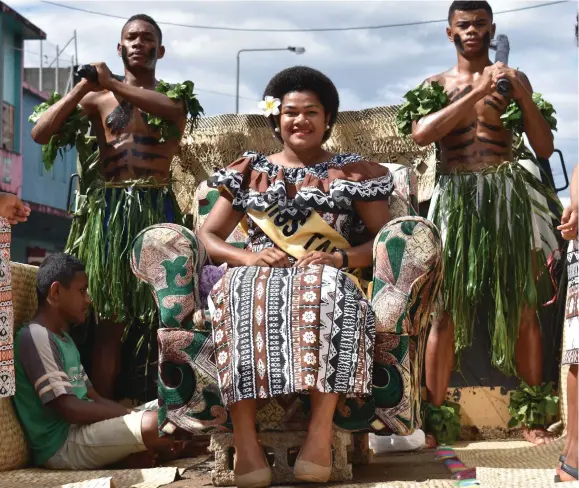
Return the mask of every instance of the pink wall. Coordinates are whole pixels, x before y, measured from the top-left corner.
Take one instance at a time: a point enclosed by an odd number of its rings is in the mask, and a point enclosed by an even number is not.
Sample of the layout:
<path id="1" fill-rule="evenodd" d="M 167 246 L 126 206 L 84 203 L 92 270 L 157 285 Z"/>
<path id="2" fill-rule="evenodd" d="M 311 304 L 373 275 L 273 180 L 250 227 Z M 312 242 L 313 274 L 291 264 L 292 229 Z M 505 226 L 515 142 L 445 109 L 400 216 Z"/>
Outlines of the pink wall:
<path id="1" fill-rule="evenodd" d="M 22 183 L 22 167 L 23 159 L 21 154 L 17 154 L 0 149 L 0 190 L 6 192 L 17 194 L 20 198 L 21 195 Z"/>

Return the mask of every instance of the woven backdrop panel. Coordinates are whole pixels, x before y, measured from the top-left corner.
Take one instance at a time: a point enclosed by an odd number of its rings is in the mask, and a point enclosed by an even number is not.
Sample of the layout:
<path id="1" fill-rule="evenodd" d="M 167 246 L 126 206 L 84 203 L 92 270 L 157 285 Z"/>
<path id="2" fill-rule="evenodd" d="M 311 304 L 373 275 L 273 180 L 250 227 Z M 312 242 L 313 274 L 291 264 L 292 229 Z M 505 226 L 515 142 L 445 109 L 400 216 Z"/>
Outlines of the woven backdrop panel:
<path id="1" fill-rule="evenodd" d="M 271 154 L 281 149 L 281 144 L 276 138 L 265 117 L 258 114 L 226 115 L 200 118 L 197 128 L 183 138 L 180 151 L 173 161 L 173 176 L 176 182 L 174 187 L 181 207 L 184 212 L 191 213 L 195 188 L 212 173 L 214 169 L 223 167 L 240 157 L 245 151 L 250 150 Z M 365 110 L 340 112 L 330 138 L 325 145 L 326 150 L 336 153 L 357 153 L 381 163 L 391 162 L 412 167 L 417 174 L 418 182 L 418 198 L 420 202 L 430 199 L 435 181 L 436 162 L 434 144 L 420 148 L 410 138 L 398 136 L 395 120 L 398 106 L 384 106 Z"/>

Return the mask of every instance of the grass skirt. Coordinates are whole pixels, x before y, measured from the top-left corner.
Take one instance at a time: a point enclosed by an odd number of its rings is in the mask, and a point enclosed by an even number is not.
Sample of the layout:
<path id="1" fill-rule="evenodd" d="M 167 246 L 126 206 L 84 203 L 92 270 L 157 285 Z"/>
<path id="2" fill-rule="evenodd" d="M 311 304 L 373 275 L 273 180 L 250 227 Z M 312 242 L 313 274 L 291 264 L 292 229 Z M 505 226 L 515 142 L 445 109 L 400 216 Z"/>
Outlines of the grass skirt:
<path id="1" fill-rule="evenodd" d="M 442 232 L 444 261 L 443 296 L 445 310 L 452 316 L 455 326 L 455 350 L 459 360 L 461 352 L 471 344 L 477 310 L 486 310 L 492 347 L 491 364 L 507 375 L 516 374 L 515 351 L 519 325 L 524 305 L 534 309 L 546 304 L 555 295 L 549 268 L 553 259 L 558 258 L 557 240 L 553 230 L 553 216 L 549 209 L 549 204 L 555 204 L 559 209 L 560 203 L 554 193 L 518 163 L 504 163 L 498 167 L 475 173 L 460 173 L 440 176 L 431 202 L 429 217 Z"/>
<path id="2" fill-rule="evenodd" d="M 75 214 L 65 251 L 78 257 L 85 265 L 89 280 L 89 289 L 95 309 L 101 319 L 113 320 L 119 323 L 129 324 L 137 321 L 144 324 L 147 328 L 157 324 L 157 308 L 149 287 L 134 276 L 130 267 L 130 259 L 132 242 L 139 232 L 152 225 L 166 222 L 183 224 L 183 218 L 173 192 L 166 186 L 133 187 L 93 187 Z"/>

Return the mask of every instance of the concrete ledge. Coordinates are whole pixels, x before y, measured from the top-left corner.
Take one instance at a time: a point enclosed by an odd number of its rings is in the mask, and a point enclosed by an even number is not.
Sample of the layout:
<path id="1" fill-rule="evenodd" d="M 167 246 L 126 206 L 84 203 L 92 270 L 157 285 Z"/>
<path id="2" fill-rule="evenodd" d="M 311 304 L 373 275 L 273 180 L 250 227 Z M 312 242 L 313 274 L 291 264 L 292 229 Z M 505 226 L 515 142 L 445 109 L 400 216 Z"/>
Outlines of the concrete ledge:
<path id="1" fill-rule="evenodd" d="M 287 455 L 291 452 L 297 453 L 306 436 L 306 432 L 267 432 L 258 434 L 259 439 L 267 454 L 273 473 L 273 483 L 299 483 L 293 476 L 292 468 L 295 461 L 295 456 Z M 212 435 L 209 450 L 215 454 L 215 464 L 212 473 L 212 483 L 216 486 L 234 486 L 233 459 L 233 434 L 226 433 Z M 348 464 L 348 447 L 351 442 L 351 434 L 343 431 L 335 431 L 332 445 L 334 450 L 332 475 L 329 481 L 352 481 L 352 464 Z"/>

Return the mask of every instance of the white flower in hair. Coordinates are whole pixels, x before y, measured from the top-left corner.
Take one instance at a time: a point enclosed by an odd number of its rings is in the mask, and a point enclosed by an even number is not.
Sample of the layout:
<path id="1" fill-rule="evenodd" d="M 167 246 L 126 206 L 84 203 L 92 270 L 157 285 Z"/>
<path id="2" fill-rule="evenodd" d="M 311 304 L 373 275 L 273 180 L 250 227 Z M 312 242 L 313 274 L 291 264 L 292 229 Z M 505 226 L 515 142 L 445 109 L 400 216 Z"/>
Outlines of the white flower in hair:
<path id="1" fill-rule="evenodd" d="M 266 96 L 265 99 L 259 102 L 258 106 L 263 112 L 266 117 L 268 117 L 271 115 L 276 115 L 280 114 L 279 107 L 281 103 L 280 99 L 270 96 Z"/>

